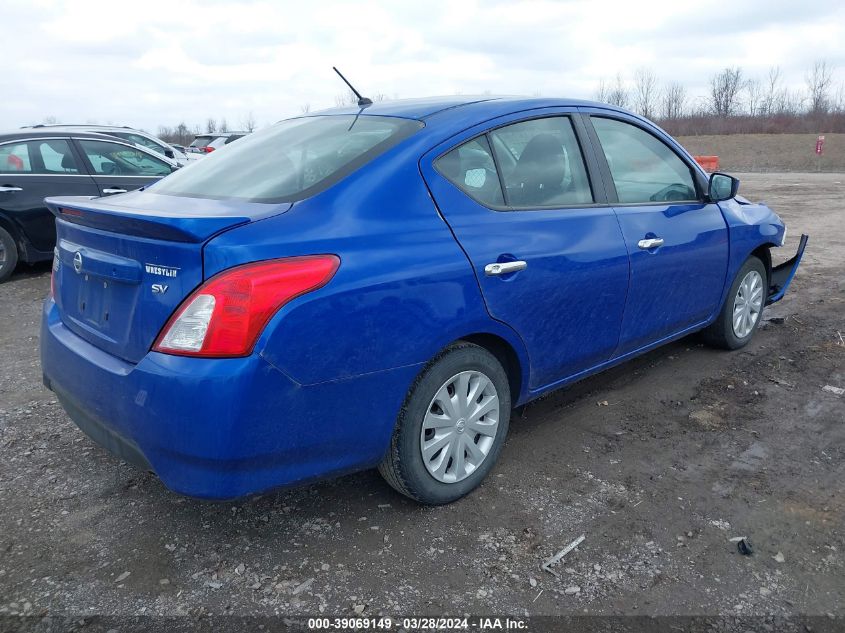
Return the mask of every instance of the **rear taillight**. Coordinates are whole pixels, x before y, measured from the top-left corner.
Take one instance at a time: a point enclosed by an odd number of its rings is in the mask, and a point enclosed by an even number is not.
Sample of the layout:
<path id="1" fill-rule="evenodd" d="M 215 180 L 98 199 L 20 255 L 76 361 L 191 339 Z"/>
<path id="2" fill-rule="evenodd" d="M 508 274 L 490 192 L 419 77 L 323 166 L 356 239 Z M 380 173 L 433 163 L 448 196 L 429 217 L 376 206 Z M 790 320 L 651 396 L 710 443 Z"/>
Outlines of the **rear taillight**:
<path id="1" fill-rule="evenodd" d="M 203 149 L 206 153 L 211 153 L 213 150 L 214 152 L 214 147 L 209 146 L 205 146 Z"/>
<path id="2" fill-rule="evenodd" d="M 340 263 L 336 255 L 314 255 L 273 260 L 238 266 L 212 277 L 189 296 L 166 324 L 153 347 L 153 351 L 177 355 L 207 357 L 236 357 L 249 355 L 266 324 L 281 307 L 297 297 L 322 287 L 333 277 Z"/>

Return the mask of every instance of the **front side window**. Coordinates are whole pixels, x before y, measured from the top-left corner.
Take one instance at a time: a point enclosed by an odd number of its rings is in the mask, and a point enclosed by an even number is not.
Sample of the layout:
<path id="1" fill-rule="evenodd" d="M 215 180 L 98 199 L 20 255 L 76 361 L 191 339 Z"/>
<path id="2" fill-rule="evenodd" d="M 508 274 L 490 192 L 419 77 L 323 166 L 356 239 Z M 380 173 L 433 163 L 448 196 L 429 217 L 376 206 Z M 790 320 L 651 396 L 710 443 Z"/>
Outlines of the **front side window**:
<path id="1" fill-rule="evenodd" d="M 209 154 L 186 169 L 175 172 L 152 190 L 159 194 L 218 199 L 240 199 L 266 203 L 301 200 L 324 190 L 420 129 L 423 124 L 412 120 L 379 116 L 338 115 L 307 117 L 287 120 L 243 138 Z"/>
<path id="2" fill-rule="evenodd" d="M 503 196 L 495 165 L 489 145 L 484 135 L 461 145 L 439 158 L 435 163 L 436 168 L 441 174 L 465 193 L 480 203 L 490 206 L 500 206 L 504 204 Z"/>
<path id="3" fill-rule="evenodd" d="M 620 203 L 634 203 L 688 201 L 698 200 L 691 169 L 680 157 L 659 139 L 637 126 L 622 121 L 601 117 L 591 117 L 592 123 L 601 143 L 612 177 Z"/>
<path id="4" fill-rule="evenodd" d="M 147 153 L 121 144 L 97 140 L 80 140 L 79 144 L 90 162 L 95 173 L 102 175 L 125 176 L 163 176 L 171 173 L 171 166 L 164 161 L 154 157 Z"/>
<path id="5" fill-rule="evenodd" d="M 582 154 L 571 121 L 568 117 L 551 117 L 524 121 L 493 130 L 490 135 L 503 178 L 507 203 L 514 208 L 569 206 L 593 203 L 593 198 Z"/>

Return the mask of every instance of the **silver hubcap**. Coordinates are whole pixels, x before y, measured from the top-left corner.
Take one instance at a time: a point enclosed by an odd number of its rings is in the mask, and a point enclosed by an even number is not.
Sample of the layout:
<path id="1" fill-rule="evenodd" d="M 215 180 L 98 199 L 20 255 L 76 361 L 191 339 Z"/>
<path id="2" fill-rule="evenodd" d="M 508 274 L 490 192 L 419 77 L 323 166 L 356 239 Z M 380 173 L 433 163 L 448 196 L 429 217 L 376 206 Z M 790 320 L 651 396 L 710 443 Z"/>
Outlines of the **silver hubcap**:
<path id="1" fill-rule="evenodd" d="M 754 328 L 760 315 L 763 302 L 763 281 L 761 275 L 756 271 L 750 271 L 743 279 L 739 286 L 733 305 L 733 332 L 739 339 L 744 338 L 750 334 Z"/>
<path id="2" fill-rule="evenodd" d="M 464 371 L 447 380 L 439 389 L 428 407 L 421 430 L 420 444 L 423 461 L 430 474 L 439 481 L 445 483 L 455 483 L 464 479 L 474 472 L 486 458 L 492 448 L 498 428 L 500 407 L 497 391 L 488 377 L 477 371 Z"/>
<path id="3" fill-rule="evenodd" d="M 0 268 L 6 261 L 7 256 L 6 254 L 6 250 L 5 246 L 1 240 L 0 242 Z"/>

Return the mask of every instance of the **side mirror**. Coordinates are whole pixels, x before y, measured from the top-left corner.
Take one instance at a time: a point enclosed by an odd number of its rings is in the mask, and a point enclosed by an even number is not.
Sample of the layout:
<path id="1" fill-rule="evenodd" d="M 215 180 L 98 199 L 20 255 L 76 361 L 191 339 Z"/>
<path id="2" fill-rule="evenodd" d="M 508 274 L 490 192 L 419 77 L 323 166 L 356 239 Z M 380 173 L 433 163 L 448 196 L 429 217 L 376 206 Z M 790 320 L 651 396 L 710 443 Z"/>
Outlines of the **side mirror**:
<path id="1" fill-rule="evenodd" d="M 711 202 L 717 202 L 727 200 L 733 198 L 737 195 L 740 183 L 738 179 L 726 174 L 718 172 L 715 172 L 710 175 L 709 181 L 708 196 Z"/>
<path id="2" fill-rule="evenodd" d="M 165 156 L 169 158 L 174 159 L 175 157 L 174 151 L 170 149 L 166 149 L 165 152 Z"/>

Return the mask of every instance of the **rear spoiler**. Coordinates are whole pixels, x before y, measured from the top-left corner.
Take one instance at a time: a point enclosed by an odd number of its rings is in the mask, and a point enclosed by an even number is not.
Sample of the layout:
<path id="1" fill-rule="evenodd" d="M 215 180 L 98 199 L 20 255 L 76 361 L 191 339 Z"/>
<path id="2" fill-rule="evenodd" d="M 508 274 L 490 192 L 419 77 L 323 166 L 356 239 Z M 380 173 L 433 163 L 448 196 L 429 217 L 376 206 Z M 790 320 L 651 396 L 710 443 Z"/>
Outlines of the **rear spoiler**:
<path id="1" fill-rule="evenodd" d="M 46 205 L 59 220 L 111 232 L 146 238 L 178 242 L 199 243 L 222 231 L 250 222 L 250 218 L 245 216 L 213 215 L 190 210 L 145 212 L 141 209 L 120 206 L 111 202 L 109 198 L 77 197 L 51 197 L 44 200 Z"/>

